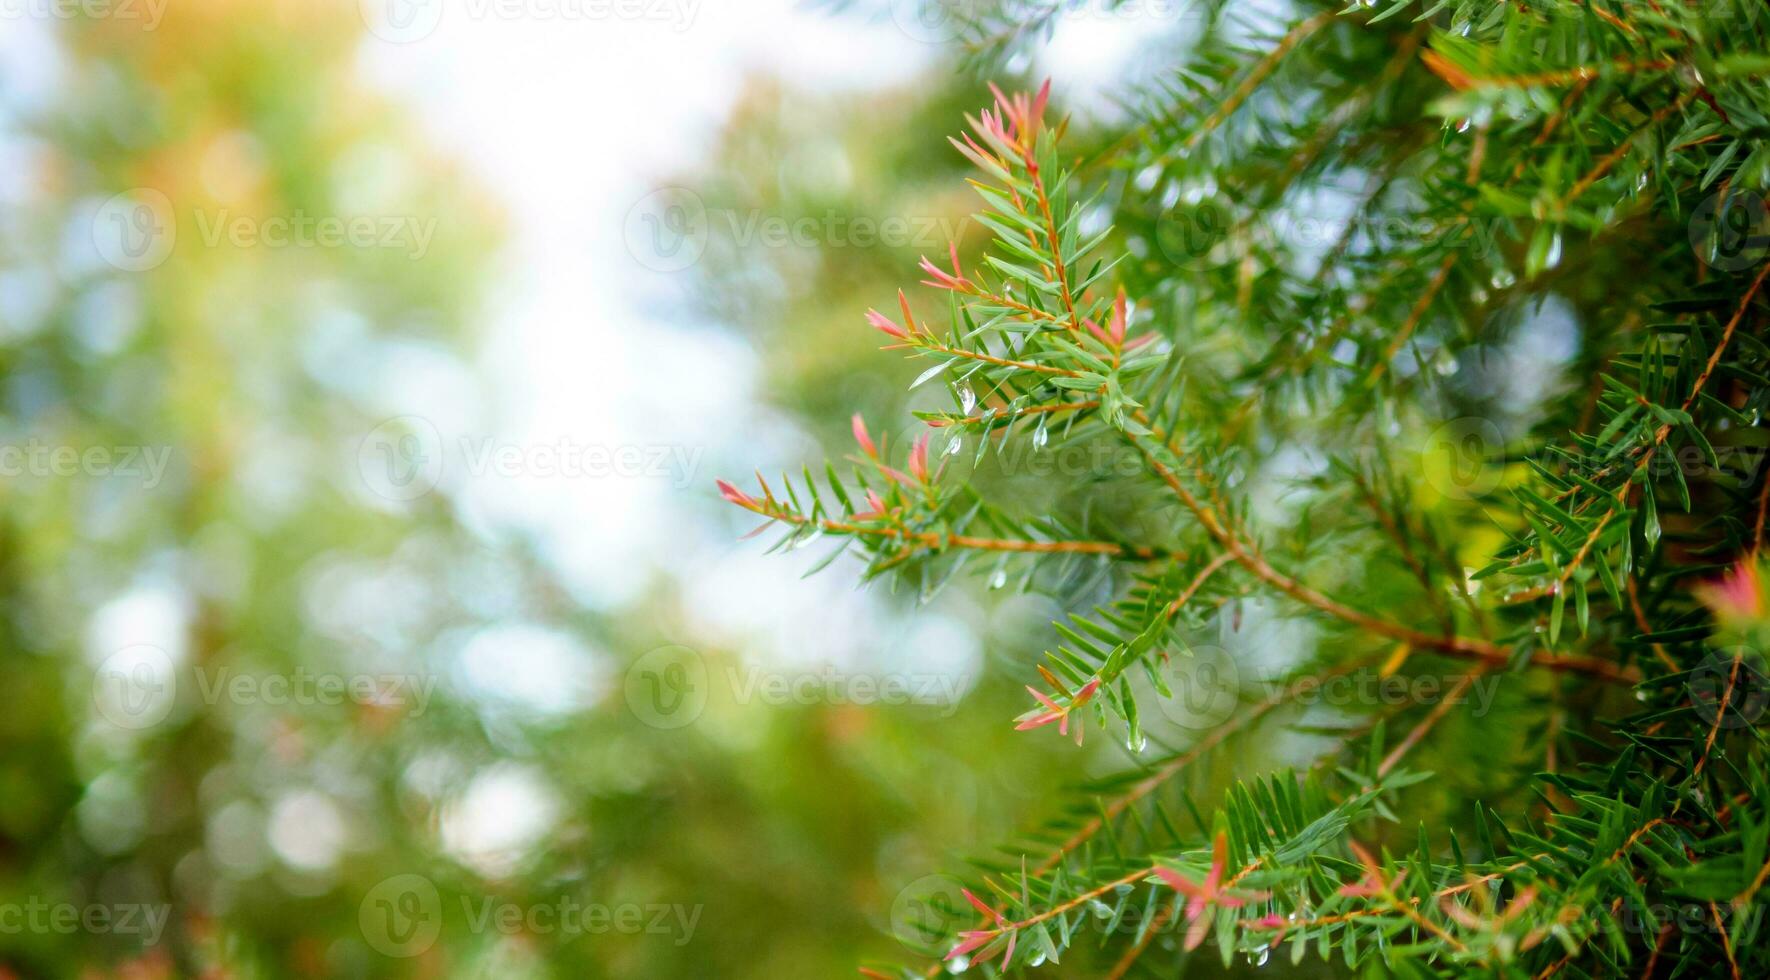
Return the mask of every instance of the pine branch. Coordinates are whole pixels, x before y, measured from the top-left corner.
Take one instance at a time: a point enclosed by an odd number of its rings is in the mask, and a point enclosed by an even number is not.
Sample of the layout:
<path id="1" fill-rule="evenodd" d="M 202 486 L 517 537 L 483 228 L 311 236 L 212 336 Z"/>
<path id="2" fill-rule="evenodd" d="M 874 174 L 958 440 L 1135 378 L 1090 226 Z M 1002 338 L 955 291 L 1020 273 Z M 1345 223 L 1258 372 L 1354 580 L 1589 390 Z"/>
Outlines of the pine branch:
<path id="1" fill-rule="evenodd" d="M 1770 640 L 1770 567 L 1758 566 L 1770 481 L 1716 449 L 1758 446 L 1770 399 L 1770 356 L 1755 313 L 1770 266 L 1691 268 L 1692 212 L 1770 186 L 1762 76 L 1770 69 L 1770 14 L 1740 0 L 1702 6 L 1543 2 L 1524 8 L 1459 0 L 1430 7 L 1390 2 L 1347 13 L 1311 7 L 1275 37 L 1220 18 L 1134 108 L 1138 120 L 1097 139 L 1079 175 L 1062 165 L 1067 125 L 1046 123 L 1049 89 L 996 97 L 954 144 L 975 167 L 988 248 L 966 265 L 955 242 L 942 266 L 923 258 L 924 285 L 948 295 L 950 326 L 869 313 L 894 350 L 935 361 L 922 381 L 951 371 L 958 410 L 917 413 L 983 457 L 1020 439 L 1129 448 L 1137 471 L 1070 483 L 1085 518 L 1030 529 L 995 505 L 987 478 L 964 482 L 930 459 L 924 436 L 901 464 L 863 435 L 855 481 L 824 481 L 866 505 L 831 507 L 769 492 L 735 501 L 787 527 L 789 546 L 820 532 L 862 541 L 870 575 L 949 575 L 948 552 L 983 551 L 1032 562 L 1089 558 L 1113 570 L 1109 597 L 1058 622 L 1019 726 L 1081 737 L 1088 717 L 1142 753 L 1147 698 L 1173 696 L 1163 674 L 1211 628 L 1233 632 L 1245 595 L 1278 597 L 1285 615 L 1325 629 L 1261 691 L 1234 690 L 1235 709 L 1176 753 L 1080 789 L 1076 802 L 978 866 L 970 894 L 980 917 L 924 975 L 960 968 L 998 975 L 1089 953 L 1079 933 L 1104 928 L 1098 973 L 1165 970 L 1211 940 L 1220 956 L 1318 953 L 1422 974 L 1528 976 L 1769 969 L 1765 951 L 1721 918 L 1759 908 L 1770 865 L 1758 647 Z M 1504 381 L 1470 369 L 1545 297 L 1561 297 L 1585 326 L 1562 385 L 1508 403 Z M 1190 788 L 1204 759 L 1281 720 L 1324 740 L 1302 766 L 1240 781 L 1199 804 Z M 1422 432 L 1477 411 L 1505 422 L 1505 446 L 1487 446 L 1474 491 L 1437 486 L 1412 455 Z M 1348 226 L 1314 247 L 1259 236 L 1278 210 L 1338 194 L 1360 221 L 1432 219 L 1432 232 L 1394 241 Z M 1449 663 L 1457 669 L 1437 701 L 1312 713 L 1302 695 L 1334 677 L 1426 678 Z M 1226 205 L 1228 238 L 1202 255 L 1164 249 L 1161 223 L 1198 196 Z M 1715 928 L 1699 933 L 1660 920 L 1665 905 L 1705 909 Z M 1490 680 L 1506 705 L 1490 718 L 1457 708 Z M 1306 478 L 1273 477 L 1275 459 L 1308 450 Z M 1082 233 L 1082 215 L 1106 211 L 1126 226 Z M 1698 584 L 1743 555 L 1748 560 L 1719 585 Z M 1421 791 L 1429 767 L 1459 771 Z M 1194 833 L 1168 818 L 1183 803 Z M 1692 451 L 1713 471 L 1685 473 Z"/>

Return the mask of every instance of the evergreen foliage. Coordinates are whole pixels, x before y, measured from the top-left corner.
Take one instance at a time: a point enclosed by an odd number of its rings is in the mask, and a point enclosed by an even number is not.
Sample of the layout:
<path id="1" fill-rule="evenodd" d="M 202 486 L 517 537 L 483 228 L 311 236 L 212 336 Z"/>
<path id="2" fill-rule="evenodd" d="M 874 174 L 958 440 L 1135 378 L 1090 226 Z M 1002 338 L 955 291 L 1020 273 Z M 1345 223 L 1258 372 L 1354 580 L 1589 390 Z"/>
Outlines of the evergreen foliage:
<path id="1" fill-rule="evenodd" d="M 1035 699 L 1020 728 L 1109 731 L 1138 761 L 970 868 L 967 912 L 938 961 L 866 968 L 875 977 L 1017 973 L 1104 945 L 1112 976 L 1165 974 L 1207 942 L 1224 961 L 1311 958 L 1402 975 L 1766 976 L 1770 963 L 1761 917 L 1770 870 L 1770 786 L 1761 728 L 1770 619 L 1758 558 L 1770 489 L 1763 467 L 1770 237 L 1762 195 L 1770 181 L 1770 10 L 1752 1 L 1445 3 L 1300 7 L 1277 32 L 1250 27 L 1255 12 L 1215 4 L 1179 66 L 1140 94 L 1122 131 L 1070 135 L 1047 104 L 1050 89 L 996 97 L 953 145 L 973 164 L 989 246 L 923 260 L 921 287 L 867 320 L 954 398 L 906 448 L 853 421 L 858 448 L 847 462 L 721 492 L 780 528 L 783 549 L 829 539 L 877 576 L 932 594 L 961 571 L 1069 596 L 1079 608 L 1024 667 Z M 1317 642 L 1241 665 L 1236 704 L 1182 747 L 1151 740 L 1153 711 L 1199 695 L 1200 675 L 1174 669 L 1256 606 L 1303 620 Z M 991 495 L 1003 458 L 1097 445 L 1137 464 L 1070 474 L 1051 513 L 1018 513 Z M 1316 737 L 1317 761 L 1303 773 L 1253 771 L 1221 792 L 1190 779 L 1203 759 L 1277 727 Z M 1444 690 L 1323 720 L 1307 699 L 1336 677 L 1447 678 Z M 1003 2 L 974 13 L 974 53 L 999 65 L 1063 5 Z M 1496 710 L 1476 716 L 1466 694 L 1490 680 L 1501 685 Z M 1567 350 L 1549 326 L 1580 324 Z"/>

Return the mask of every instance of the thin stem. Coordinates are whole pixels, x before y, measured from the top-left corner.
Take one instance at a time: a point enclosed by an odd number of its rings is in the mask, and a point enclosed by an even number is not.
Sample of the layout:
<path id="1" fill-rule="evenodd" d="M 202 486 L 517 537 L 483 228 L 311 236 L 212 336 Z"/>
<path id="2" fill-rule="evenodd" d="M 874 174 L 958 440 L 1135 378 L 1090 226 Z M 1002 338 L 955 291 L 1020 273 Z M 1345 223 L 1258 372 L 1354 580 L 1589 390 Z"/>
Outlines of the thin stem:
<path id="1" fill-rule="evenodd" d="M 1325 680 L 1351 672 L 1374 661 L 1375 656 L 1356 659 L 1296 681 L 1211 730 L 1187 750 L 1130 787 L 1126 792 L 1104 808 L 1101 815 L 1091 818 L 1034 870 L 1037 875 L 1050 871 L 1112 820 L 1234 734 L 1246 729 L 1269 712 Z"/>
<path id="2" fill-rule="evenodd" d="M 1600 77 L 1608 71 L 1625 74 L 1670 70 L 1676 64 L 1671 58 L 1634 62 L 1619 60 L 1600 65 L 1583 65 L 1561 70 L 1520 75 L 1475 77 L 1467 74 L 1434 52 L 1428 51 L 1421 57 L 1429 67 L 1449 84 L 1460 91 L 1500 88 L 1554 87 L 1562 85 L 1589 82 Z"/>
<path id="3" fill-rule="evenodd" d="M 1379 779 L 1390 772 L 1454 706 L 1461 703 L 1462 696 L 1478 677 L 1485 673 L 1486 669 L 1478 669 L 1460 677 L 1450 690 L 1446 691 L 1443 697 L 1430 713 L 1383 759 L 1375 774 Z"/>
<path id="4" fill-rule="evenodd" d="M 931 341 L 913 346 L 917 349 L 945 355 L 974 360 L 994 365 L 1056 376 L 1077 377 L 1080 372 L 1048 365 L 999 357 L 983 352 L 945 345 L 937 342 Z M 909 345 L 892 345 L 884 349 L 902 348 Z"/>
<path id="5" fill-rule="evenodd" d="M 1770 263 L 1766 263 L 1755 277 L 1736 310 L 1725 326 L 1720 340 L 1680 408 L 1687 410 L 1695 403 L 1731 341 L 1746 311 L 1770 272 Z M 1635 483 L 1633 475 L 1619 487 L 1611 504 L 1562 571 L 1554 584 L 1524 593 L 1522 598 L 1535 598 L 1562 588 L 1591 551 L 1610 521 L 1624 504 Z M 1672 431 L 1671 424 L 1662 424 L 1655 432 L 1653 441 L 1634 466 L 1634 473 L 1643 473 Z"/>
<path id="6" fill-rule="evenodd" d="M 1638 626 L 1643 634 L 1651 634 L 1653 629 L 1640 601 L 1636 577 L 1632 572 L 1627 578 L 1625 586 L 1626 596 Z M 1681 668 L 1668 654 L 1663 644 L 1656 642 L 1650 645 L 1656 657 L 1673 674 L 1680 672 Z"/>
<path id="7" fill-rule="evenodd" d="M 1234 558 L 1226 551 L 1215 556 L 1196 576 L 1193 580 L 1167 607 L 1165 618 L 1171 618 L 1179 613 L 1186 603 L 1213 574 Z"/>
<path id="8" fill-rule="evenodd" d="M 1700 776 L 1708 760 L 1728 710 L 1737 682 L 1743 658 L 1743 651 L 1738 651 L 1734 655 L 1726 686 L 1718 704 L 1715 718 L 1705 741 L 1703 751 L 1692 773 L 1693 777 Z"/>
<path id="9" fill-rule="evenodd" d="M 1044 911 L 1025 919 L 1009 923 L 1001 927 L 998 932 L 1010 930 L 1017 931 L 1040 923 L 1065 913 L 1101 895 L 1125 885 L 1133 884 L 1156 873 L 1157 868 L 1153 866 L 1137 870 L 1077 895 Z"/>
<path id="10" fill-rule="evenodd" d="M 933 532 L 916 532 L 889 526 L 874 526 L 824 519 L 814 520 L 808 516 L 780 510 L 758 502 L 758 506 L 744 508 L 774 521 L 803 526 L 809 524 L 832 533 L 891 539 L 932 548 L 951 547 L 994 552 L 1056 554 L 1063 553 L 1090 554 L 1146 560 L 1174 557 L 1169 551 L 1149 547 L 1127 547 L 1113 542 L 1080 540 L 1056 540 L 1046 541 L 992 538 Z"/>
<path id="11" fill-rule="evenodd" d="M 1729 973 L 1731 980 L 1740 980 L 1741 974 L 1739 965 L 1736 958 L 1730 934 L 1720 915 L 1716 903 L 1712 900 L 1707 903 L 1713 921 L 1720 938 L 1729 967 Z"/>
<path id="12" fill-rule="evenodd" d="M 1560 202 L 1557 210 L 1563 210 L 1606 174 L 1628 154 L 1636 138 L 1645 131 L 1663 121 L 1675 112 L 1686 106 L 1695 93 L 1686 91 L 1678 99 L 1656 111 L 1645 123 L 1595 165 L 1592 170 L 1580 178 Z"/>
<path id="13" fill-rule="evenodd" d="M 1758 495 L 1756 520 L 1754 524 L 1754 532 L 1752 552 L 1756 554 L 1761 552 L 1765 523 L 1770 514 L 1770 473 L 1766 475 Z"/>
<path id="14" fill-rule="evenodd" d="M 1770 861 L 1766 861 L 1756 874 L 1753 880 L 1731 903 L 1736 907 L 1743 908 L 1748 905 L 1770 877 Z"/>
<path id="15" fill-rule="evenodd" d="M 1004 421 L 1042 414 L 1054 414 L 1067 411 L 1084 411 L 1100 407 L 1101 402 L 1096 399 L 1028 406 L 1007 411 L 998 411 L 975 416 L 955 416 L 930 421 L 934 427 L 991 425 Z"/>
<path id="16" fill-rule="evenodd" d="M 1071 285 L 1062 254 L 1062 247 L 1058 228 L 1044 182 L 1033 154 L 1032 146 L 1027 146 L 1025 161 L 1043 221 L 1051 252 L 1055 275 L 1068 316 L 1068 328 L 1075 331 L 1081 327 L 1071 289 Z"/>
<path id="17" fill-rule="evenodd" d="M 1106 976 L 1106 980 L 1122 980 L 1179 908 L 1181 900 L 1178 895 L 1163 907 L 1151 919 L 1141 938 L 1118 960 Z"/>
<path id="18" fill-rule="evenodd" d="M 1440 926 L 1423 915 L 1412 901 L 1404 902 L 1395 895 L 1385 883 L 1381 895 L 1395 909 L 1459 952 L 1467 951 L 1466 945 Z"/>
<path id="19" fill-rule="evenodd" d="M 1398 330 L 1379 361 L 1375 364 L 1366 383 L 1374 383 L 1381 379 L 1391 361 L 1405 344 L 1424 317 L 1436 297 L 1448 280 L 1449 275 L 1459 258 L 1459 253 L 1453 252 L 1445 256 L 1425 289 Z"/>
<path id="20" fill-rule="evenodd" d="M 1007 308 L 1023 314 L 1031 318 L 1041 320 L 1062 326 L 1067 326 L 1063 318 L 1006 296 L 991 292 L 978 284 L 972 283 L 967 278 L 963 285 L 970 285 L 970 289 L 955 289 L 955 291 L 971 296 L 989 303 Z"/>
<path id="21" fill-rule="evenodd" d="M 1482 639 L 1428 633 L 1384 620 L 1335 600 L 1274 569 L 1251 544 L 1247 544 L 1225 527 L 1212 509 L 1201 503 L 1169 468 L 1150 450 L 1141 437 L 1126 435 L 1154 469 L 1224 550 L 1260 579 L 1294 599 L 1360 628 L 1417 646 L 1502 667 L 1511 663 L 1510 649 Z M 1639 680 L 1638 672 L 1599 659 L 1574 656 L 1558 657 L 1544 651 L 1535 651 L 1530 658 L 1531 663 L 1551 670 L 1579 672 L 1618 683 L 1633 683 Z"/>
<path id="22" fill-rule="evenodd" d="M 1295 47 L 1312 34 L 1332 21 L 1337 14 L 1329 9 L 1297 24 L 1281 38 L 1277 45 L 1260 60 L 1216 110 L 1188 137 L 1184 145 L 1186 150 L 1194 149 L 1203 138 L 1219 126 L 1244 103 Z"/>
<path id="23" fill-rule="evenodd" d="M 1658 938 L 1641 975 L 1641 980 L 1650 980 L 1654 975 L 1656 966 L 1676 926 L 1672 922 L 1668 922 L 1660 931 Z"/>

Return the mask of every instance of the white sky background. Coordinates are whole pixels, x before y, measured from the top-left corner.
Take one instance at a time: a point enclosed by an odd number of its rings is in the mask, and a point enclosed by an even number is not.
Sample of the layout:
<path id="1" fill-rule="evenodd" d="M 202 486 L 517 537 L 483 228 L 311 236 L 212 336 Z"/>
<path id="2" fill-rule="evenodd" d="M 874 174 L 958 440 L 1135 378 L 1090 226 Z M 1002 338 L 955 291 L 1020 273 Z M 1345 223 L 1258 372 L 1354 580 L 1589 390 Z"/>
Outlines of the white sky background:
<path id="1" fill-rule="evenodd" d="M 927 56 L 927 49 L 901 34 L 795 10 L 787 0 L 702 4 L 688 22 L 466 16 L 466 7 L 450 4 L 432 34 L 410 43 L 388 43 L 366 35 L 362 59 L 371 78 L 419 111 L 444 151 L 470 165 L 506 210 L 511 232 L 481 366 L 491 373 L 497 441 L 521 445 L 670 446 L 692 462 L 661 478 L 484 480 L 468 496 L 496 522 L 533 528 L 582 601 L 616 605 L 644 585 L 643 569 L 692 546 L 691 496 L 712 493 L 708 448 L 742 442 L 756 368 L 746 344 L 705 331 L 685 332 L 658 297 L 691 283 L 692 270 L 669 276 L 649 271 L 627 254 L 622 231 L 628 208 L 663 181 L 693 168 L 707 155 L 747 72 L 765 68 L 797 83 L 822 87 L 904 83 Z"/>

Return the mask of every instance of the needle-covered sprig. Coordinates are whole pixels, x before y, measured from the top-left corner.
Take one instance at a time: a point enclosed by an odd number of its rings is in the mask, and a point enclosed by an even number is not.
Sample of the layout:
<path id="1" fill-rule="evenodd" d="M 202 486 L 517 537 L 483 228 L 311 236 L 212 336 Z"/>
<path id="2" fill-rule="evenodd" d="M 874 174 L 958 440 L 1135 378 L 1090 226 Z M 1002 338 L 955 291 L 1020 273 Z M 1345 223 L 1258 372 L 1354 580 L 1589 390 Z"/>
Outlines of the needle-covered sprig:
<path id="1" fill-rule="evenodd" d="M 1761 923 L 1770 871 L 1770 777 L 1762 734 L 1770 629 L 1762 541 L 1770 518 L 1769 415 L 1770 145 L 1770 13 L 1758 2 L 1378 3 L 1301 7 L 1276 26 L 1229 4 L 1207 4 L 1196 43 L 1167 53 L 1171 66 L 1128 102 L 1130 122 L 1069 141 L 1050 85 L 993 96 L 951 143 L 970 165 L 989 242 L 920 258 L 913 287 L 864 317 L 886 343 L 952 389 L 953 408 L 919 412 L 925 432 L 888 448 L 857 421 L 853 476 L 722 493 L 785 530 L 788 545 L 832 535 L 882 573 L 927 586 L 967 566 L 1066 602 L 1047 649 L 1026 651 L 1031 707 L 1011 722 L 1031 739 L 1109 732 L 1136 760 L 974 866 L 943 960 L 885 975 L 1018 972 L 1061 961 L 1081 975 L 1171 974 L 1209 945 L 1223 958 L 1319 957 L 1416 976 L 1760 976 L 1770 972 Z M 1023 445 L 1036 452 L 1109 445 L 1134 464 L 1124 473 L 1060 473 L 1044 511 L 1032 516 L 975 462 Z M 1019 54 L 1057 6 L 994 0 L 965 22 L 980 56 Z M 1282 757 L 1303 769 L 1251 773 L 1249 760 Z"/>

